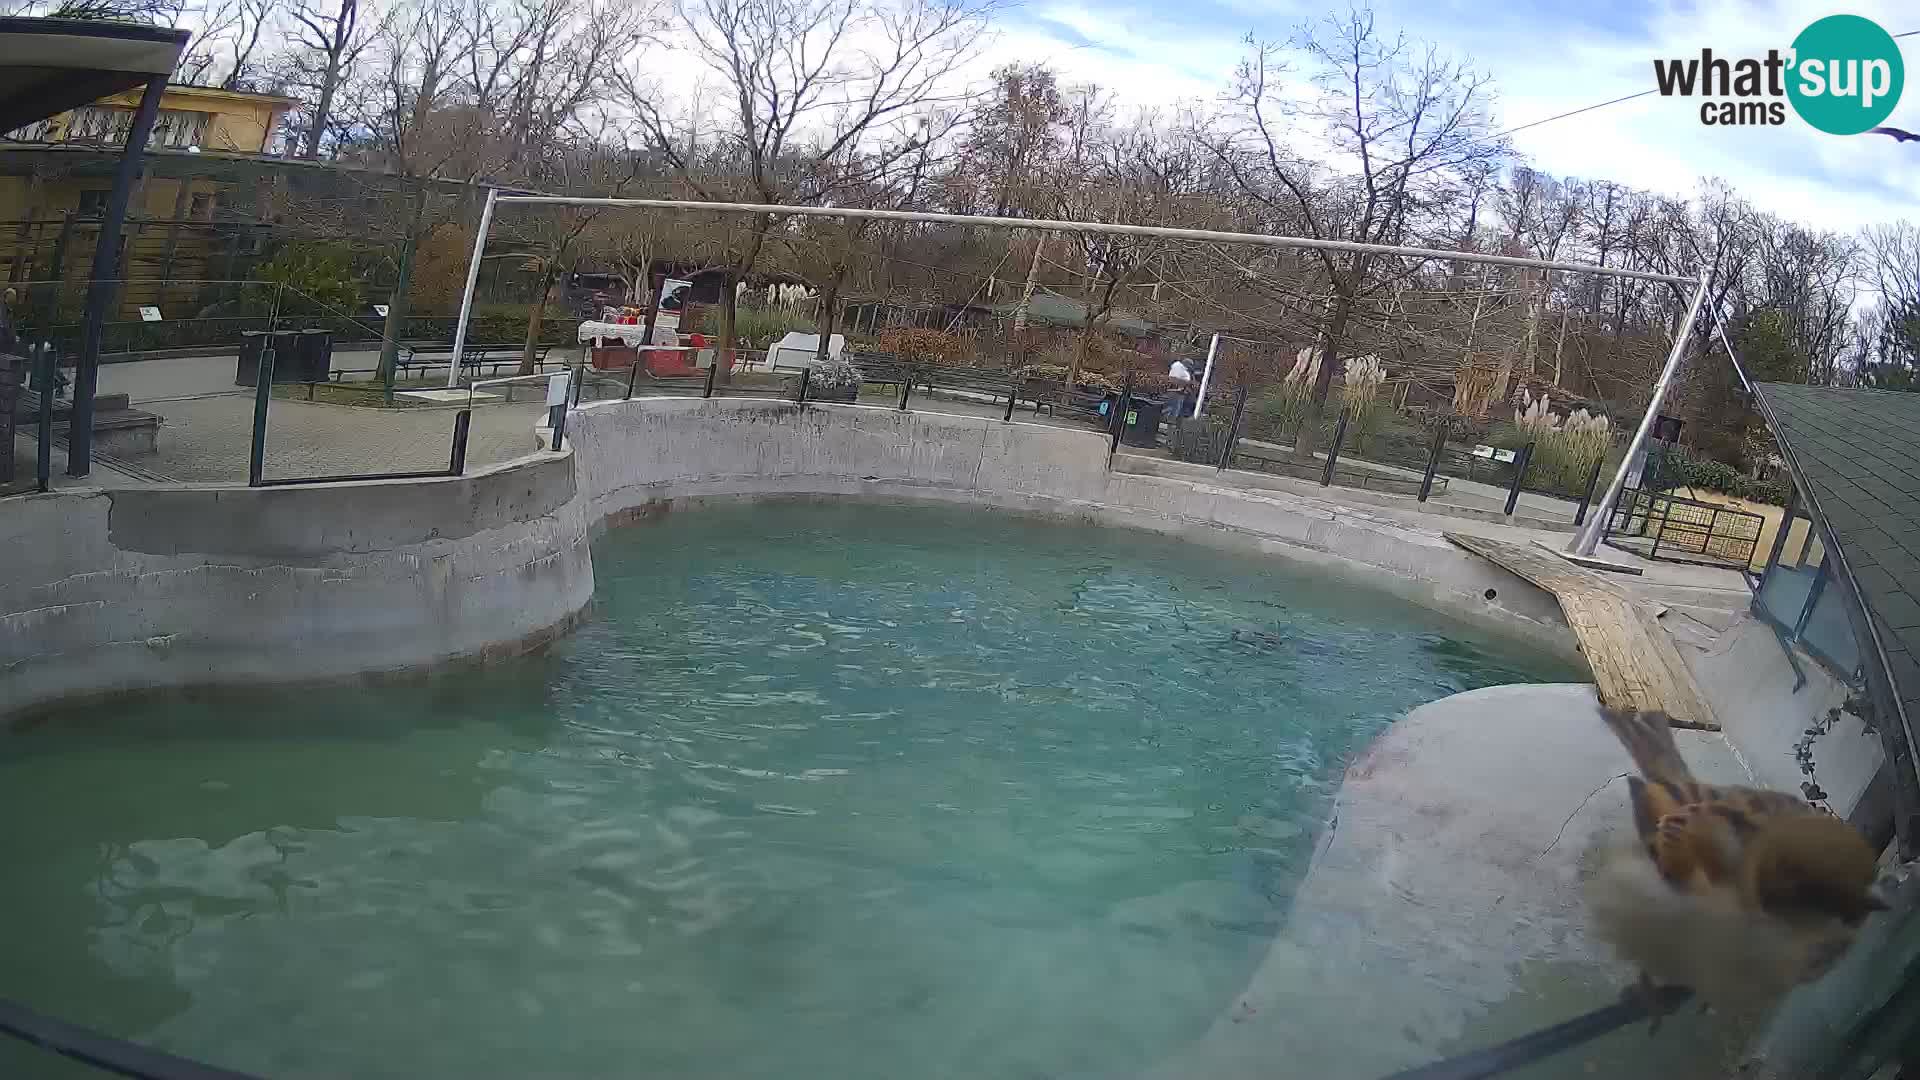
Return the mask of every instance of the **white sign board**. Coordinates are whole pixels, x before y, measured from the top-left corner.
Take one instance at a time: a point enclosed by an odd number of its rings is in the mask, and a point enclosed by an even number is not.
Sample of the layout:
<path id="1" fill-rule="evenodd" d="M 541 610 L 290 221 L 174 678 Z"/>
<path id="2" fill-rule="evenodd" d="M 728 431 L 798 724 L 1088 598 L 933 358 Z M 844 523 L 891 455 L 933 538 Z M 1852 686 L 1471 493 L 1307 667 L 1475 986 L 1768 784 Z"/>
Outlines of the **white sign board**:
<path id="1" fill-rule="evenodd" d="M 819 338 L 817 334 L 789 332 L 769 349 L 769 365 L 775 369 L 785 366 L 798 368 L 810 365 L 817 354 Z M 835 334 L 830 337 L 828 348 L 829 356 L 834 359 L 841 359 L 845 351 L 845 339 L 843 335 Z"/>
<path id="2" fill-rule="evenodd" d="M 668 278 L 662 282 L 657 313 L 655 319 L 656 330 L 660 329 L 677 330 L 683 309 L 691 299 L 693 284 L 690 280 Z"/>
<path id="3" fill-rule="evenodd" d="M 139 310 L 141 317 L 144 322 L 163 322 L 161 310 L 156 306 L 140 306 Z"/>
<path id="4" fill-rule="evenodd" d="M 376 304 L 371 306 L 376 315 L 382 318 L 388 317 L 390 308 L 385 304 Z"/>
<path id="5" fill-rule="evenodd" d="M 1489 446 L 1481 445 L 1476 447 L 1470 452 L 1474 456 L 1499 462 L 1510 463 L 1516 461 L 1516 452 L 1509 449 L 1498 449 Z"/>
<path id="6" fill-rule="evenodd" d="M 548 407 L 567 404 L 569 373 L 561 372 L 550 376 L 547 390 L 546 403 Z"/>

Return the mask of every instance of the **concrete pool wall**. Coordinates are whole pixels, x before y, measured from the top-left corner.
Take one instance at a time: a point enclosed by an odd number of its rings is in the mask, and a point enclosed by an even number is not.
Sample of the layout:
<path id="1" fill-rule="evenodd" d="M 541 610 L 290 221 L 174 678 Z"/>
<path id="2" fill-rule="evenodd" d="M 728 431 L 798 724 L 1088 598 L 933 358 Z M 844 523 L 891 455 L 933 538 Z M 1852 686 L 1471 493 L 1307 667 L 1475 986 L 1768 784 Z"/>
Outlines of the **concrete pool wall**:
<path id="1" fill-rule="evenodd" d="M 545 455 L 456 477 L 290 487 L 196 486 L 65 490 L 7 501 L 0 525 L 0 713 L 71 698 L 151 688 L 309 681 L 415 668 L 522 648 L 569 625 L 593 594 L 588 528 L 568 456 Z"/>
<path id="2" fill-rule="evenodd" d="M 411 669 L 517 651 L 565 629 L 591 601 L 594 581 L 588 539 L 595 526 L 717 498 L 857 498 L 956 502 L 1161 531 L 1206 543 L 1292 558 L 1565 656 L 1574 656 L 1572 636 L 1551 597 L 1431 535 L 1357 508 L 1283 492 L 1234 490 L 1183 478 L 1108 472 L 1106 438 L 1097 431 L 849 405 L 797 405 L 777 400 L 652 398 L 589 404 L 569 417 L 567 452 L 539 454 L 457 477 L 261 488 L 209 484 L 66 490 L 9 500 L 1 517 L 0 713 L 78 697 L 151 688 L 303 682 Z"/>
<path id="3" fill-rule="evenodd" d="M 796 405 L 775 399 L 683 399 L 601 402 L 571 415 L 567 435 L 579 456 L 581 485 L 591 519 L 612 522 L 710 498 L 831 497 L 957 502 L 1171 533 L 1213 545 L 1288 557 L 1576 660 L 1575 641 L 1552 597 L 1435 536 L 1362 508 L 1278 491 L 1252 491 L 1179 478 L 1107 470 L 1108 438 L 1095 430 L 1003 422 L 992 418 L 847 405 Z"/>

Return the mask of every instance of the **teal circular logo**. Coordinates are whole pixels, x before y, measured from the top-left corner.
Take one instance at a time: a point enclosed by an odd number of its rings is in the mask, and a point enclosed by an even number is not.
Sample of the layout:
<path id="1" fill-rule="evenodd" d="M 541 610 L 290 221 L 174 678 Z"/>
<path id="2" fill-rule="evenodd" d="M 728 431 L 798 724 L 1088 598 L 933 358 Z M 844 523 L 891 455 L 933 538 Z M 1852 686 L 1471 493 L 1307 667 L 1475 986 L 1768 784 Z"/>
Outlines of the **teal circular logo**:
<path id="1" fill-rule="evenodd" d="M 1890 34 L 1873 21 L 1856 15 L 1832 15 L 1810 24 L 1793 42 L 1794 57 L 1786 91 L 1792 105 L 1801 118 L 1817 129 L 1835 135 L 1860 134 L 1885 121 L 1898 103 L 1904 83 L 1904 67 L 1899 47 Z"/>

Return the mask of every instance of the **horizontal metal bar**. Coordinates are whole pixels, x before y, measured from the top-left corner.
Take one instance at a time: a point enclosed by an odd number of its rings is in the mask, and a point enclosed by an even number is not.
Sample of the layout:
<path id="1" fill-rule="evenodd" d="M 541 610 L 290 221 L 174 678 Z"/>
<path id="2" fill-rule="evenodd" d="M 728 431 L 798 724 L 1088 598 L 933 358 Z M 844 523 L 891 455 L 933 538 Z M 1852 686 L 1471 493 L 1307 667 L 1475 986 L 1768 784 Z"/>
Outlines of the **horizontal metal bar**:
<path id="1" fill-rule="evenodd" d="M 599 206 L 688 211 L 759 213 L 775 215 L 954 224 L 969 226 L 1151 237 L 1284 248 L 1298 248 L 1458 261 L 1596 274 L 1682 285 L 1697 285 L 1697 278 L 1571 262 L 1563 262 L 1479 253 L 1250 233 L 1047 219 L 1032 219 L 932 212 L 684 200 L 633 199 L 501 194 L 498 203 Z"/>
<path id="2" fill-rule="evenodd" d="M 261 487 L 280 486 L 292 486 L 327 483 L 341 483 L 447 477 L 456 474 L 444 468 L 433 470 L 363 474 L 338 475 L 311 477 L 263 478 L 255 486 Z"/>
<path id="3" fill-rule="evenodd" d="M 555 374 L 568 373 L 564 368 L 558 371 L 550 372 L 539 372 L 527 375 L 493 378 L 471 382 L 466 386 L 470 391 L 480 387 L 548 379 Z"/>
<path id="4" fill-rule="evenodd" d="M 256 1080 L 249 1075 L 201 1063 L 114 1038 L 31 1011 L 12 1002 L 0 1001 L 0 1033 L 14 1037 L 45 1050 L 134 1080 Z"/>

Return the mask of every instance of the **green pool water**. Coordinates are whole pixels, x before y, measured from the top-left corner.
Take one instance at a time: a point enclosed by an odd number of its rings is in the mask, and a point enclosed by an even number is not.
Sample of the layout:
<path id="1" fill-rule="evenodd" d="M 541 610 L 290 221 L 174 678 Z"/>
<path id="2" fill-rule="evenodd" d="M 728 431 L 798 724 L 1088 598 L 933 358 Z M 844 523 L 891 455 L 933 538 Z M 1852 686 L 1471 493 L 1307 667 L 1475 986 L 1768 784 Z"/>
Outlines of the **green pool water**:
<path id="1" fill-rule="evenodd" d="M 1411 706 L 1484 684 L 1579 679 L 1562 663 L 1492 643 L 1391 598 L 1170 539 L 947 509 L 772 504 L 702 510 L 610 533 L 594 549 L 598 594 L 591 622 L 545 655 L 415 685 L 91 706 L 0 737 L 0 995 L 103 1030 L 222 1065 L 278 1077 L 1037 1077 L 1122 1075 L 1169 1057 L 1231 1004 L 1274 934 L 1309 860 L 1344 762 Z M 68 1075 L 46 1059 L 0 1043 L 0 1076 Z"/>

